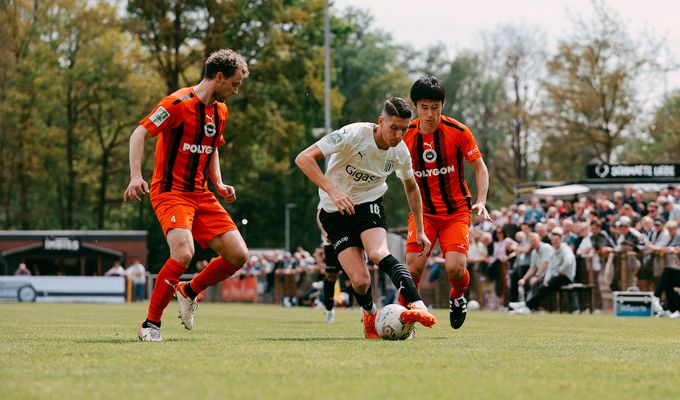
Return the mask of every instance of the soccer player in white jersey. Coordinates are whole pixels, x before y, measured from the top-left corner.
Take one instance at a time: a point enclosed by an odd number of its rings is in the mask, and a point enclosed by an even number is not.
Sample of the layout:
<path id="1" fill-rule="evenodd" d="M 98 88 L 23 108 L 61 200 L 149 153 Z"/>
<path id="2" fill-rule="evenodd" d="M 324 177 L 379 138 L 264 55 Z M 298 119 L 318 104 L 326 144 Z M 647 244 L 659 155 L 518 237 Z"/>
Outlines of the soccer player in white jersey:
<path id="1" fill-rule="evenodd" d="M 423 251 L 420 256 L 428 254 L 431 244 L 423 230 L 422 201 L 412 168 L 409 152 L 402 139 L 408 127 L 411 116 L 411 108 L 402 98 L 393 97 L 385 102 L 377 123 L 353 123 L 331 133 L 301 152 L 296 159 L 296 164 L 310 180 L 318 186 L 322 208 L 319 217 L 342 267 L 349 277 L 357 301 L 362 308 L 365 338 L 379 339 L 375 327 L 376 307 L 371 298 L 371 279 L 363 254 L 364 250 L 371 261 L 389 276 L 408 302 L 408 309 L 400 315 L 404 323 L 420 323 L 430 328 L 436 321 L 423 302 L 406 267 L 389 253 L 387 243 L 386 223 L 384 215 L 383 196 L 387 189 L 386 178 L 394 171 L 402 181 L 409 205 L 415 219 L 416 241 Z M 330 157 L 325 175 L 316 162 L 323 157 Z"/>

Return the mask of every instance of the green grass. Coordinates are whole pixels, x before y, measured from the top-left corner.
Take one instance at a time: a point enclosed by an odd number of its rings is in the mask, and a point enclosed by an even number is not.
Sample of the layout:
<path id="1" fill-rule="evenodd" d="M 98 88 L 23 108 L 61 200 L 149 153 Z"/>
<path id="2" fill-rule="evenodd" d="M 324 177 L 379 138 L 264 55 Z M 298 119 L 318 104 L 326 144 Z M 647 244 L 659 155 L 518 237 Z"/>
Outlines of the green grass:
<path id="1" fill-rule="evenodd" d="M 398 342 L 363 340 L 358 310 L 339 309 L 335 325 L 324 324 L 321 310 L 258 305 L 202 304 L 197 313 L 194 332 L 184 331 L 175 317 L 176 303 L 169 304 L 163 327 L 164 343 L 141 343 L 136 338 L 136 327 L 145 315 L 146 305 L 4 304 L 0 304 L 0 399 L 55 398 L 126 399 L 130 398 L 315 399 L 342 398 L 351 399 L 402 398 L 435 399 L 543 398 L 622 399 L 677 398 L 680 388 L 678 377 L 680 321 L 665 319 L 618 319 L 608 315 L 537 314 L 523 317 L 491 312 L 471 312 L 464 327 L 456 332 L 449 328 L 446 310 L 434 311 L 440 322 L 433 329 L 419 328 L 417 339 Z"/>

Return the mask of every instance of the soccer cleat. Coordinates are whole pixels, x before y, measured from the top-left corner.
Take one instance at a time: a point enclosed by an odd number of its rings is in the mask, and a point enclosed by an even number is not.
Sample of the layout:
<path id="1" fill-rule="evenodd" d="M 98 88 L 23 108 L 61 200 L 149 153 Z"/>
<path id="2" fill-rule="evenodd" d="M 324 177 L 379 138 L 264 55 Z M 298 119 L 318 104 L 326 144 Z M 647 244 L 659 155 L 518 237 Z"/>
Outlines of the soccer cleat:
<path id="1" fill-rule="evenodd" d="M 138 336 L 141 341 L 158 342 L 162 342 L 162 337 L 161 333 L 160 328 L 153 324 L 147 322 L 147 326 L 145 327 L 143 322 L 140 326 L 138 330 Z"/>
<path id="2" fill-rule="evenodd" d="M 450 320 L 450 324 L 453 329 L 459 329 L 463 324 L 466 318 L 467 310 L 467 300 L 462 296 L 456 299 L 450 299 L 450 314 L 449 312 Z"/>
<path id="3" fill-rule="evenodd" d="M 379 339 L 380 337 L 377 332 L 375 326 L 375 322 L 377 314 L 377 309 L 375 305 L 373 307 L 373 313 L 371 314 L 367 313 L 362 307 L 362 321 L 363 321 L 365 337 L 369 339 Z"/>
<path id="4" fill-rule="evenodd" d="M 185 291 L 185 287 L 189 282 L 181 282 L 176 285 L 175 290 L 176 297 L 178 301 L 179 305 L 179 317 L 183 326 L 188 330 L 191 330 L 193 327 L 193 322 L 194 314 L 198 306 L 198 302 L 192 299 L 187 295 Z"/>
<path id="5" fill-rule="evenodd" d="M 327 310 L 325 311 L 326 323 L 334 323 L 335 321 L 335 313 L 334 309 L 330 309 L 332 310 Z"/>
<path id="6" fill-rule="evenodd" d="M 409 324 L 417 322 L 429 328 L 431 328 L 436 322 L 435 316 L 430 313 L 427 309 L 423 308 L 418 308 L 412 304 L 408 304 L 408 309 L 404 311 L 400 314 L 400 318 L 404 324 Z"/>
<path id="7" fill-rule="evenodd" d="M 510 302 L 508 305 L 510 309 L 515 310 L 526 306 L 526 304 L 524 301 L 521 301 L 517 302 Z"/>
<path id="8" fill-rule="evenodd" d="M 525 306 L 522 307 L 518 307 L 520 308 L 511 311 L 508 313 L 515 315 L 528 315 L 532 314 L 532 310 Z"/>

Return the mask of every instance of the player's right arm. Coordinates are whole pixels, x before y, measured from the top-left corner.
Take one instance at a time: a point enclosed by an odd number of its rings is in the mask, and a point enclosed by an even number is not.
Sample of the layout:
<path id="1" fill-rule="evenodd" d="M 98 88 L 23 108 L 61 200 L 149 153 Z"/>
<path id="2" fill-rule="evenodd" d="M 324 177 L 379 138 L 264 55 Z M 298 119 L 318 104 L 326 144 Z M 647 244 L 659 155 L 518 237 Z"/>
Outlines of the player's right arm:
<path id="1" fill-rule="evenodd" d="M 337 207 L 341 214 L 354 214 L 354 204 L 351 197 L 348 194 L 341 190 L 324 175 L 316 161 L 325 157 L 316 143 L 303 150 L 296 158 L 295 163 L 300 169 L 311 181 L 328 194 L 331 200 Z"/>
<path id="2" fill-rule="evenodd" d="M 130 182 L 124 194 L 124 201 L 130 200 L 134 202 L 140 202 L 145 194 L 149 192 L 149 187 L 147 182 L 143 179 L 142 172 L 142 162 L 145 144 L 146 140 L 151 137 L 150 133 L 144 126 L 139 125 L 130 137 L 129 161 L 130 165 Z"/>

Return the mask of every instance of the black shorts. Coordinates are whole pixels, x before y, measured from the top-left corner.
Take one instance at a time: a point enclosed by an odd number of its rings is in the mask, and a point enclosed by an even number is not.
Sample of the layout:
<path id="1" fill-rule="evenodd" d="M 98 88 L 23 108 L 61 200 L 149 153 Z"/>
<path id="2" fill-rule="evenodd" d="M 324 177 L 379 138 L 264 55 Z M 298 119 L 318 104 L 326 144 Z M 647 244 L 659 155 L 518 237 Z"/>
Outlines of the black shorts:
<path id="1" fill-rule="evenodd" d="M 366 230 L 379 227 L 385 229 L 387 228 L 384 211 L 383 197 L 373 200 L 375 201 L 359 204 L 354 206 L 355 214 L 351 215 L 343 215 L 339 212 L 335 212 L 329 213 L 322 209 L 319 214 L 319 218 L 323 227 L 326 232 L 333 247 L 336 255 L 346 248 L 353 247 L 364 248 L 359 235 Z"/>
<path id="2" fill-rule="evenodd" d="M 324 255 L 326 268 L 325 269 L 327 273 L 338 273 L 343 270 L 340 264 L 332 245 L 324 245 Z"/>

